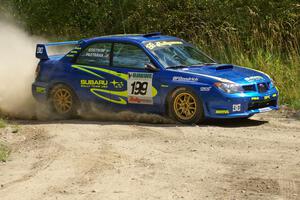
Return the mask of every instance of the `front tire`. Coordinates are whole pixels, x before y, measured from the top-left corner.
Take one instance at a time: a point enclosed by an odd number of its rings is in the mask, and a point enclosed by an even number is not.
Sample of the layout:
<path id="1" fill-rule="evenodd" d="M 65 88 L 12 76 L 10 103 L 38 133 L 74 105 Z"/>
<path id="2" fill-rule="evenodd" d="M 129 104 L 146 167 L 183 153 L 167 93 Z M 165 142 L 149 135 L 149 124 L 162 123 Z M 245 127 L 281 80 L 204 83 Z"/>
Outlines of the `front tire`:
<path id="1" fill-rule="evenodd" d="M 77 109 L 78 101 L 75 94 L 74 93 L 70 88 L 62 84 L 57 84 L 59 85 L 54 86 L 51 91 L 50 94 L 50 99 L 49 97 L 51 107 L 55 114 L 59 116 L 61 118 L 67 119 L 75 116 L 77 112 Z"/>
<path id="2" fill-rule="evenodd" d="M 196 124 L 201 122 L 204 121 L 204 113 L 203 109 L 202 102 L 198 96 L 191 90 L 186 88 L 179 88 L 174 91 L 171 96 L 169 102 L 169 115 L 176 120 L 182 123 L 187 124 Z"/>

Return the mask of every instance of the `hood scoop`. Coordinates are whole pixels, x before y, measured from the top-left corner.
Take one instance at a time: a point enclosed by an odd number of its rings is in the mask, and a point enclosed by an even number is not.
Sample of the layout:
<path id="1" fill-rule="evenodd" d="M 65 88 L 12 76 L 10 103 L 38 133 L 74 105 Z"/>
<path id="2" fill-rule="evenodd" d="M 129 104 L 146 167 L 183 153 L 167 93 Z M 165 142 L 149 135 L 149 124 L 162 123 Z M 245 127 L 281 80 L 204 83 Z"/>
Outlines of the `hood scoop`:
<path id="1" fill-rule="evenodd" d="M 221 65 L 216 67 L 216 68 L 214 69 L 219 70 L 232 69 L 233 67 L 234 66 L 229 64 L 227 65 Z"/>

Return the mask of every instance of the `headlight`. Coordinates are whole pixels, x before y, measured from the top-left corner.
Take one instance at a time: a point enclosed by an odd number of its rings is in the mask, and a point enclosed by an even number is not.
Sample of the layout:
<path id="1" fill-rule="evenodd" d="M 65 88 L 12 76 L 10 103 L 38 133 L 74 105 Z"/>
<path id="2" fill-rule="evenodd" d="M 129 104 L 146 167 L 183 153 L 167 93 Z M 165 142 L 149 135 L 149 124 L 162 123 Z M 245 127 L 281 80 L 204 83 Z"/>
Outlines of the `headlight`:
<path id="1" fill-rule="evenodd" d="M 218 82 L 217 81 L 214 85 L 219 89 L 227 93 L 233 94 L 234 93 L 239 93 L 244 92 L 243 88 L 239 84 L 233 83 Z"/>

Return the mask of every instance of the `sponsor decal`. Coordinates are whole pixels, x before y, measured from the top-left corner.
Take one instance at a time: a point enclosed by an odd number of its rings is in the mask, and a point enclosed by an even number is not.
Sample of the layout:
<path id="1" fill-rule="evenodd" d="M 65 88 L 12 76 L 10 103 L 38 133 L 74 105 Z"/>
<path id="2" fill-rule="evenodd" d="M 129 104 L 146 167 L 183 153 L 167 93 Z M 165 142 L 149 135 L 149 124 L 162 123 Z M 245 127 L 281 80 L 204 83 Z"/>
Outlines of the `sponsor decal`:
<path id="1" fill-rule="evenodd" d="M 216 110 L 215 113 L 218 114 L 229 114 L 229 111 L 227 110 Z"/>
<path id="2" fill-rule="evenodd" d="M 251 82 L 265 79 L 261 76 L 252 76 L 250 77 L 245 78 L 246 81 Z"/>
<path id="3" fill-rule="evenodd" d="M 114 80 L 110 82 L 109 82 L 106 80 L 80 80 L 80 83 L 81 87 L 90 88 L 88 87 L 99 88 L 106 88 L 110 85 L 109 84 L 113 85 L 114 88 L 119 89 L 124 87 L 124 83 L 122 81 L 118 82 L 119 81 Z"/>
<path id="4" fill-rule="evenodd" d="M 129 72 L 128 75 L 127 87 L 128 97 L 128 103 L 139 104 L 153 104 L 152 84 L 152 80 L 153 74 L 151 73 L 145 73 Z"/>
<path id="5" fill-rule="evenodd" d="M 168 88 L 170 86 L 162 84 L 161 87 L 166 88 Z"/>
<path id="6" fill-rule="evenodd" d="M 276 93 L 271 96 L 273 97 L 277 97 L 277 94 Z"/>
<path id="7" fill-rule="evenodd" d="M 174 76 L 172 80 L 175 81 L 187 81 L 194 82 L 198 81 L 198 78 L 192 77 L 184 77 Z"/>
<path id="8" fill-rule="evenodd" d="M 251 100 L 255 100 L 253 101 L 259 100 L 259 97 L 251 97 Z"/>
<path id="9" fill-rule="evenodd" d="M 200 87 L 200 91 L 205 92 L 206 92 L 210 91 L 212 87 Z"/>
<path id="10" fill-rule="evenodd" d="M 45 47 L 37 47 L 37 49 L 36 53 L 39 54 L 43 54 L 44 48 Z"/>
<path id="11" fill-rule="evenodd" d="M 106 80 L 80 80 L 80 83 L 81 87 L 90 88 L 88 87 L 101 88 L 107 88 L 108 86 L 108 81 Z"/>
<path id="12" fill-rule="evenodd" d="M 110 84 L 111 84 L 115 87 L 114 88 L 118 89 L 123 88 L 124 84 L 122 81 L 119 82 L 115 80 L 111 81 Z"/>
<path id="13" fill-rule="evenodd" d="M 263 108 L 257 109 L 260 111 L 258 112 L 264 113 L 262 112 L 267 112 L 273 110 L 269 107 L 265 107 L 267 108 Z"/>
<path id="14" fill-rule="evenodd" d="M 233 104 L 232 109 L 233 112 L 240 112 L 241 110 L 241 104 Z"/>
<path id="15" fill-rule="evenodd" d="M 46 88 L 42 87 L 38 87 L 40 86 L 36 87 L 36 92 L 42 94 L 46 92 Z"/>
<path id="16" fill-rule="evenodd" d="M 184 43 L 180 41 L 159 41 L 157 42 L 152 42 L 148 43 L 144 46 L 147 46 L 145 47 L 151 50 L 158 47 L 168 46 L 175 45 L 179 45 Z"/>
<path id="17" fill-rule="evenodd" d="M 129 97 L 128 100 L 129 103 L 144 104 L 151 104 L 153 103 L 152 100 L 146 98 L 140 97 Z"/>
<path id="18" fill-rule="evenodd" d="M 264 96 L 264 100 L 269 100 L 270 98 L 270 96 Z"/>
<path id="19" fill-rule="evenodd" d="M 142 73 L 132 72 L 134 73 L 129 73 L 129 78 L 135 78 L 148 79 L 152 79 L 152 73 Z"/>

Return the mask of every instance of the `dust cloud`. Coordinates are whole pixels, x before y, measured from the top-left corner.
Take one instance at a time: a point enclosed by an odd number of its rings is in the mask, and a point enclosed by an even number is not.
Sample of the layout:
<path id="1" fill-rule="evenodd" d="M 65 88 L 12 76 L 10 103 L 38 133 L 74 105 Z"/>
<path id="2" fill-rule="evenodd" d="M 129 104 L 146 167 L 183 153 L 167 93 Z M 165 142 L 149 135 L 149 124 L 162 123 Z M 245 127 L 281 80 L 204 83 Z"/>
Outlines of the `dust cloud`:
<path id="1" fill-rule="evenodd" d="M 107 121 L 112 122 L 110 121 L 127 122 L 150 123 L 151 124 L 171 124 L 178 123 L 173 120 L 157 114 L 141 113 L 136 113 L 131 111 L 111 112 L 108 110 L 99 109 L 99 107 L 94 104 L 90 104 L 89 107 L 88 111 L 79 110 L 79 115 L 82 119 L 89 120 Z"/>
<path id="2" fill-rule="evenodd" d="M 34 55 L 37 39 L 30 36 L 24 31 L 12 23 L 0 20 L 0 112 L 6 115 L 19 118 L 32 118 L 35 114 L 35 103 L 31 93 L 31 85 L 34 79 L 34 74 L 37 63 L 37 60 Z"/>

